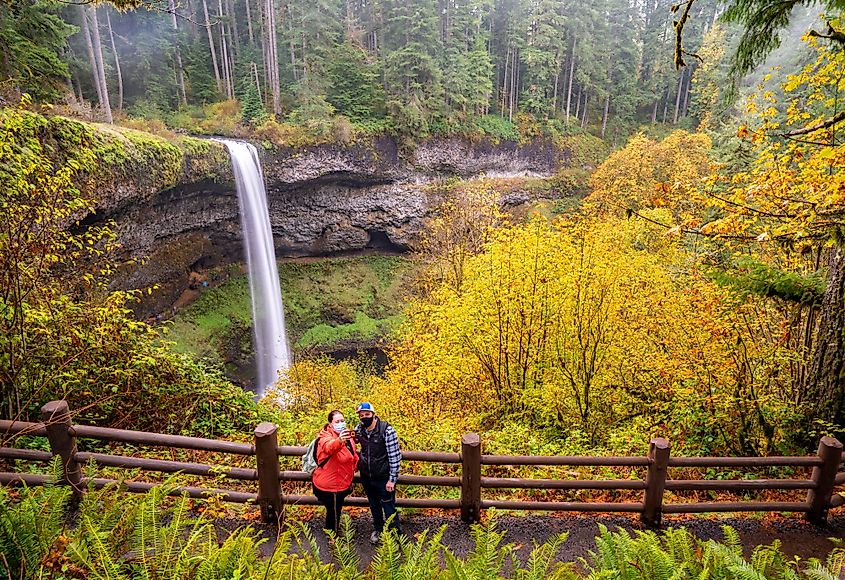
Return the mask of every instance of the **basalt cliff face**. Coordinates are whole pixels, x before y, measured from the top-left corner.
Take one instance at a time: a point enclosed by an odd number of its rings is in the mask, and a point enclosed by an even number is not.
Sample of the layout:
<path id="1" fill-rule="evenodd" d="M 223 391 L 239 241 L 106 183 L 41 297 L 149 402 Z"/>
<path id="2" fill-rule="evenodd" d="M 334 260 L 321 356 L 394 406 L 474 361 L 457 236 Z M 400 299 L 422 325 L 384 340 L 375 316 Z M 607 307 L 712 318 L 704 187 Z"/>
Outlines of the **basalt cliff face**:
<path id="1" fill-rule="evenodd" d="M 525 146 L 446 140 L 425 142 L 410 154 L 400 155 L 394 140 L 384 138 L 349 146 L 327 145 L 296 149 L 261 150 L 271 222 L 277 256 L 320 256 L 366 250 L 404 251 L 414 247 L 428 217 L 443 200 L 436 183 L 443 178 L 488 175 L 549 175 L 571 163 L 569 151 L 541 141 Z M 238 203 L 230 165 L 223 146 L 214 142 L 202 158 L 186 156 L 177 185 L 153 192 L 142 174 L 129 172 L 101 192 L 96 213 L 85 221 L 113 220 L 126 257 L 138 260 L 123 270 L 115 284 L 128 289 L 158 285 L 158 289 L 141 306 L 139 314 L 149 315 L 169 309 L 188 285 L 193 271 L 243 260 Z"/>

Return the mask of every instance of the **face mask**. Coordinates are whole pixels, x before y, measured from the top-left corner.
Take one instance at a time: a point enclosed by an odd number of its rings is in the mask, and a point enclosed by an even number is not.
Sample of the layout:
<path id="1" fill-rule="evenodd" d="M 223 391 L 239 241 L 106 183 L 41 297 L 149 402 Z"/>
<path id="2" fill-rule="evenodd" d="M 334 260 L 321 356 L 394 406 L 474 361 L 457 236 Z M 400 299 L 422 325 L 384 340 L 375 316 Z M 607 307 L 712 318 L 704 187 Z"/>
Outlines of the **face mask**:
<path id="1" fill-rule="evenodd" d="M 345 422 L 341 422 L 339 423 L 333 423 L 332 426 L 335 431 L 339 434 L 343 432 L 346 428 L 346 424 Z"/>
<path id="2" fill-rule="evenodd" d="M 361 424 L 365 427 L 369 427 L 373 422 L 374 421 L 374 417 L 367 417 L 365 418 L 360 418 L 360 420 Z"/>

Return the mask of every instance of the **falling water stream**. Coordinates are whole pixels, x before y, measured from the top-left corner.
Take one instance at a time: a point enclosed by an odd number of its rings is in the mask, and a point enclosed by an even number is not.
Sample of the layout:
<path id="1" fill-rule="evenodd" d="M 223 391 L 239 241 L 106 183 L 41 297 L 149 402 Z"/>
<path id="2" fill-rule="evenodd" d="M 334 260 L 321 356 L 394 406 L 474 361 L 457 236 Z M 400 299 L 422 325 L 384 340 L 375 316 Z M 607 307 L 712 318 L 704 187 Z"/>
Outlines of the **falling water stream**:
<path id="1" fill-rule="evenodd" d="M 259 397 L 264 395 L 265 390 L 275 382 L 279 373 L 290 366 L 290 356 L 285 331 L 284 312 L 277 265 L 271 231 L 265 186 L 257 149 L 249 143 L 221 139 L 231 156 L 239 201 L 241 221 L 248 268 L 252 305 L 255 356 L 257 376 L 256 383 L 256 392 Z"/>

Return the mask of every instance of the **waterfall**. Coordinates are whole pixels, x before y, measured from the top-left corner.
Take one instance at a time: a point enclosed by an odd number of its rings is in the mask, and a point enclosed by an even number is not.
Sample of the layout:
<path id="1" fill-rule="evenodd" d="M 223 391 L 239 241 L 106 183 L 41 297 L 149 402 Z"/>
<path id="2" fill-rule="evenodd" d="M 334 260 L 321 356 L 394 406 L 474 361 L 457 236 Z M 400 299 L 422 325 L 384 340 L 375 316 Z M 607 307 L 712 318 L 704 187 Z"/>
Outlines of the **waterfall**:
<path id="1" fill-rule="evenodd" d="M 256 389 L 257 396 L 263 396 L 265 389 L 276 381 L 279 371 L 287 369 L 290 364 L 290 355 L 286 338 L 282 297 L 269 217 L 266 192 L 260 162 L 256 148 L 249 143 L 219 139 L 227 148 L 231 157 L 239 202 L 241 222 L 248 266 L 252 306 L 255 357 L 257 374 Z"/>

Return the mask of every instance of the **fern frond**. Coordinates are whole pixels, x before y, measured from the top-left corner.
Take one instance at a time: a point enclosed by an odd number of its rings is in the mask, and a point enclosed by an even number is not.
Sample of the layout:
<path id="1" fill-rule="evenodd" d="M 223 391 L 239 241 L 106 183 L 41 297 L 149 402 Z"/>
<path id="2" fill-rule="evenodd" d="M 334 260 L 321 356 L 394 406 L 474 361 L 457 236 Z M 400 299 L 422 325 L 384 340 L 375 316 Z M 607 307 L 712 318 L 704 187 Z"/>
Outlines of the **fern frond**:
<path id="1" fill-rule="evenodd" d="M 554 536 L 540 545 L 535 544 L 526 563 L 527 567 L 522 569 L 517 569 L 517 573 L 516 578 L 523 580 L 543 580 L 548 576 L 560 548 L 569 536 L 568 532 L 564 532 Z"/>
<path id="2" fill-rule="evenodd" d="M 333 569 L 332 564 L 323 564 L 319 546 L 314 535 L 308 525 L 303 522 L 298 522 L 292 525 L 295 530 L 294 540 L 297 548 L 300 554 L 301 570 L 310 578 L 334 578 Z"/>
<path id="3" fill-rule="evenodd" d="M 444 553 L 447 567 L 448 576 L 449 580 L 476 580 L 476 576 L 471 572 L 466 564 L 452 553 L 450 550 L 446 549 Z"/>
<path id="4" fill-rule="evenodd" d="M 742 556 L 742 541 L 737 531 L 729 525 L 723 525 L 722 530 L 725 537 L 722 544 L 736 554 Z"/>
<path id="5" fill-rule="evenodd" d="M 514 549 L 512 544 L 501 545 L 505 533 L 495 531 L 495 518 L 492 518 L 486 523 L 472 525 L 471 534 L 474 543 L 474 547 L 463 564 L 472 576 L 481 580 L 486 580 L 500 577 L 502 566 L 507 556 Z"/>
<path id="6" fill-rule="evenodd" d="M 433 578 L 440 572 L 439 555 L 443 549 L 442 538 L 447 526 L 443 525 L 437 531 L 430 535 L 428 530 L 423 531 L 417 539 L 416 543 L 405 540 L 403 544 L 403 552 L 404 560 L 401 570 L 401 580 L 420 580 Z"/>
<path id="7" fill-rule="evenodd" d="M 95 580 L 129 580 L 130 576 L 124 572 L 120 563 L 116 557 L 112 546 L 104 541 L 104 537 L 108 537 L 109 532 L 101 527 L 102 523 L 94 524 L 89 515 L 82 515 L 81 520 L 81 543 L 73 542 L 68 545 L 68 549 L 76 556 L 77 560 L 85 566 Z"/>
<path id="8" fill-rule="evenodd" d="M 381 540 L 374 555 L 369 569 L 371 577 L 380 579 L 391 580 L 399 580 L 403 579 L 402 562 L 402 546 L 399 538 L 396 533 L 386 533 L 381 536 Z"/>
<path id="9" fill-rule="evenodd" d="M 331 550 L 340 568 L 338 572 L 339 577 L 345 580 L 358 580 L 364 577 L 360 570 L 360 561 L 353 541 L 354 531 L 352 526 L 351 519 L 348 515 L 344 514 L 341 516 L 340 529 L 340 534 L 335 534 L 332 530 L 328 533 L 334 540 Z M 391 532 L 394 536 L 396 532 Z"/>

